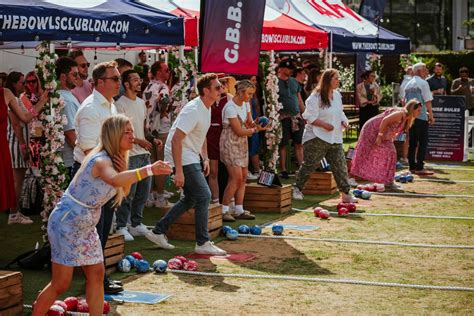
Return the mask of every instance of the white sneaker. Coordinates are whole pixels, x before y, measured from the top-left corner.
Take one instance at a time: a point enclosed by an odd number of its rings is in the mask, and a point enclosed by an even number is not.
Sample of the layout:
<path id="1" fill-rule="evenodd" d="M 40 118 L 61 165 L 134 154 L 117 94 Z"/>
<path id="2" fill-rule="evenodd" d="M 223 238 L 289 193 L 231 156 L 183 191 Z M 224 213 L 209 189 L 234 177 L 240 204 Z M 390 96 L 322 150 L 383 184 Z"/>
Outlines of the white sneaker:
<path id="1" fill-rule="evenodd" d="M 141 224 L 135 227 L 131 226 L 128 229 L 131 235 L 134 236 L 144 236 L 150 231 L 147 227 L 147 226 L 142 223 Z"/>
<path id="2" fill-rule="evenodd" d="M 347 203 L 358 203 L 358 199 L 353 196 L 350 194 L 346 194 L 342 193 L 342 202 Z"/>
<path id="3" fill-rule="evenodd" d="M 148 196 L 148 198 L 145 204 L 146 207 L 154 207 L 155 201 L 154 195 L 153 192 L 150 192 Z"/>
<path id="4" fill-rule="evenodd" d="M 167 239 L 165 235 L 163 234 L 156 234 L 152 231 L 149 231 L 145 236 L 146 238 L 157 245 L 161 248 L 168 249 L 174 249 L 175 247 L 173 245 L 169 244 Z"/>
<path id="5" fill-rule="evenodd" d="M 195 249 L 195 253 L 199 254 L 203 254 L 220 256 L 224 256 L 228 253 L 226 251 L 214 245 L 213 241 L 208 241 L 203 244 L 204 245 L 198 246 L 200 245 L 196 244 Z"/>
<path id="6" fill-rule="evenodd" d="M 9 225 L 16 224 L 33 224 L 33 220 L 30 218 L 22 214 L 22 213 L 18 211 L 18 212 L 14 214 L 10 214 L 8 218 L 8 223 Z"/>
<path id="7" fill-rule="evenodd" d="M 248 172 L 247 176 L 247 180 L 253 181 L 251 180 L 257 180 L 258 178 L 259 177 L 255 175 L 250 172 Z"/>
<path id="8" fill-rule="evenodd" d="M 168 198 L 170 198 L 174 196 L 176 194 L 173 192 L 169 192 L 171 191 L 164 190 L 163 194 Z"/>
<path id="9" fill-rule="evenodd" d="M 164 208 L 169 206 L 169 205 L 168 201 L 166 197 L 162 195 L 159 195 L 155 201 L 154 204 L 155 207 L 160 208 Z"/>
<path id="10" fill-rule="evenodd" d="M 127 241 L 133 241 L 134 239 L 135 238 L 131 235 L 126 227 L 122 228 L 120 228 L 116 230 L 116 233 L 124 236 L 124 240 Z"/>
<path id="11" fill-rule="evenodd" d="M 294 186 L 293 189 L 293 196 L 292 196 L 294 200 L 302 200 L 304 199 L 304 195 L 303 194 L 298 187 Z"/>

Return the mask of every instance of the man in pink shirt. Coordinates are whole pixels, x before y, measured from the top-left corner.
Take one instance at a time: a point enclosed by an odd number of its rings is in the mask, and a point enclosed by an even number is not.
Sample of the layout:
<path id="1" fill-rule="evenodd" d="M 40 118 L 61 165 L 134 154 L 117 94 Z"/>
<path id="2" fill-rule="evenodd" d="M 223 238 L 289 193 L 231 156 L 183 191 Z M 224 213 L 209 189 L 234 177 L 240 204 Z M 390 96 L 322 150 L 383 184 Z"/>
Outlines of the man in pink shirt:
<path id="1" fill-rule="evenodd" d="M 69 56 L 71 58 L 78 64 L 79 77 L 77 80 L 75 88 L 71 90 L 72 94 L 76 97 L 80 104 L 90 95 L 92 94 L 93 88 L 92 83 L 88 79 L 88 69 L 90 64 L 85 57 L 81 50 L 77 50 L 70 53 Z"/>

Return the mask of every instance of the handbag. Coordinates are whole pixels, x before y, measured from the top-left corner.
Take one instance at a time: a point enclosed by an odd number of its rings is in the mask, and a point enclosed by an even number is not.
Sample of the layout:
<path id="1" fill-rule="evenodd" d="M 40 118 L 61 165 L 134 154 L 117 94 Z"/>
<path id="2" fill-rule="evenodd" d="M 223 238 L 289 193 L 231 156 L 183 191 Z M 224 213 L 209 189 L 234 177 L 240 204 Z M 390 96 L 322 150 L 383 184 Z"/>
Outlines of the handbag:
<path id="1" fill-rule="evenodd" d="M 34 270 L 42 270 L 47 267 L 49 268 L 51 265 L 51 248 L 49 242 L 47 242 L 40 248 L 28 251 L 20 255 L 10 262 L 6 267 L 8 270 L 12 265 L 17 264 L 20 268 Z"/>

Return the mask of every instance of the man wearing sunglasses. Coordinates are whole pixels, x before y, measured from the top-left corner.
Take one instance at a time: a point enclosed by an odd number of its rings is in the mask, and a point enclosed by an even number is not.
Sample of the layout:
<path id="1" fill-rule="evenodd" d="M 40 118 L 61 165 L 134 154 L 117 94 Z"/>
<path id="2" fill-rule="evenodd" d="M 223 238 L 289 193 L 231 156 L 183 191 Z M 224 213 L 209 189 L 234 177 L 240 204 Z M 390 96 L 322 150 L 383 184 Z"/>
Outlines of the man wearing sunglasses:
<path id="1" fill-rule="evenodd" d="M 433 96 L 428 83 L 425 79 L 428 74 L 427 66 L 423 63 L 418 63 L 413 66 L 414 77 L 405 85 L 405 103 L 412 99 L 418 100 L 422 105 L 422 109 L 419 115 L 415 120 L 409 131 L 409 146 L 408 153 L 409 167 L 411 172 L 420 175 L 433 175 L 432 171 L 424 169 L 424 161 L 428 144 L 428 135 L 429 125 L 434 123 L 435 120 L 433 115 L 432 104 Z"/>
<path id="2" fill-rule="evenodd" d="M 120 85 L 120 75 L 115 61 L 110 61 L 101 63 L 95 66 L 92 74 L 94 82 L 94 89 L 91 95 L 86 98 L 77 112 L 75 119 L 75 126 L 77 137 L 76 145 L 74 149 L 74 173 L 79 169 L 84 158 L 99 142 L 102 124 L 107 118 L 117 114 L 117 110 L 113 102 L 113 97 L 119 93 Z M 102 207 L 100 220 L 96 227 L 101 243 L 104 250 L 112 224 L 114 209 L 114 197 Z M 117 293 L 123 291 L 123 286 L 105 276 L 104 281 L 104 292 L 108 294 Z M 114 157 L 114 166 L 117 171 L 123 171 L 127 168 L 123 157 Z"/>
<path id="3" fill-rule="evenodd" d="M 65 167 L 67 168 L 70 182 L 72 180 L 74 160 L 73 155 L 73 151 L 76 141 L 76 134 L 74 124 L 74 120 L 77 112 L 80 106 L 80 104 L 76 98 L 71 92 L 71 89 L 75 88 L 75 84 L 79 76 L 77 64 L 74 60 L 68 57 L 60 57 L 56 62 L 56 76 L 60 83 L 59 93 L 64 102 L 63 114 L 66 116 L 67 122 L 63 125 L 63 129 L 65 137 L 65 142 L 63 147 L 61 150 Z"/>
<path id="4" fill-rule="evenodd" d="M 195 252 L 199 254 L 220 255 L 226 255 L 226 251 L 214 245 L 209 236 L 208 227 L 208 209 L 211 199 L 211 193 L 205 177 L 209 175 L 210 170 L 207 149 L 206 137 L 211 121 L 211 106 L 220 99 L 222 90 L 216 74 L 205 74 L 198 79 L 197 84 L 199 96 L 186 104 L 176 118 L 171 129 L 165 145 L 165 160 L 174 166 L 175 171 L 174 182 L 175 186 L 183 189 L 184 195 L 180 199 L 155 226 L 152 231 L 146 234 L 146 238 L 164 249 L 174 249 L 173 245 L 169 244 L 165 234 L 173 223 L 184 213 L 191 208 L 195 208 L 195 231 L 196 241 Z M 203 159 L 203 166 L 200 162 L 200 155 Z"/>
<path id="5" fill-rule="evenodd" d="M 71 58 L 77 63 L 78 67 L 79 77 L 76 81 L 76 87 L 71 90 L 72 94 L 76 97 L 80 104 L 92 93 L 93 89 L 91 82 L 88 79 L 88 73 L 90 64 L 85 57 L 81 50 L 77 50 L 70 53 L 69 56 Z"/>

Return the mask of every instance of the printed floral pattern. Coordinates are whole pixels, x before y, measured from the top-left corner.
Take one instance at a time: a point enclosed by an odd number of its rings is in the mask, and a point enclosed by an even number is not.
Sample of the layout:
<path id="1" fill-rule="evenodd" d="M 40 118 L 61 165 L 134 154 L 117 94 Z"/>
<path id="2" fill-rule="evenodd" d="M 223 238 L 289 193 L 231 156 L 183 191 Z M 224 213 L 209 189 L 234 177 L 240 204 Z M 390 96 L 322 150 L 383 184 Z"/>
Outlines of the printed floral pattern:
<path id="1" fill-rule="evenodd" d="M 96 159 L 100 156 L 110 160 L 106 153 L 102 151 L 93 156 L 83 171 L 78 176 L 75 182 L 71 184 L 50 216 L 48 224 L 48 235 L 51 246 L 53 262 L 69 266 L 79 266 L 95 264 L 102 262 L 103 258 L 101 244 L 95 227 L 100 219 L 101 207 L 116 194 L 116 189 L 99 178 L 92 178 L 92 168 Z M 87 205 L 91 206 L 91 208 L 83 206 L 74 201 L 71 197 Z"/>

